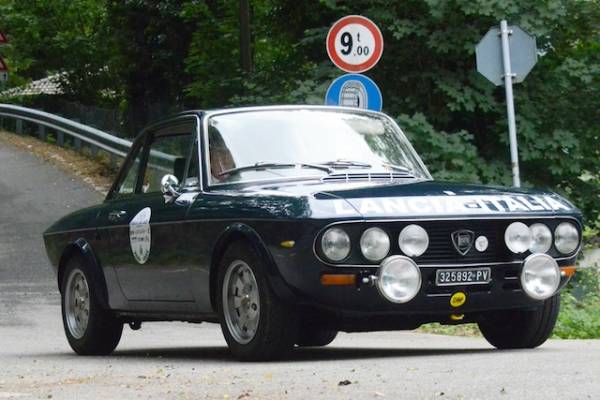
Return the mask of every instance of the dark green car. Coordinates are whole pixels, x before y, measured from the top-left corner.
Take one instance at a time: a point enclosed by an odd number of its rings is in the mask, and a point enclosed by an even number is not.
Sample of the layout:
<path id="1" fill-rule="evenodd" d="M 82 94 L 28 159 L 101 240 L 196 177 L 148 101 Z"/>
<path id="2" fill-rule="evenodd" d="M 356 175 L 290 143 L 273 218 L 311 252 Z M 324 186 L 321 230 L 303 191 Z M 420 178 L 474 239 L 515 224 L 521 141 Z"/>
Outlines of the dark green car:
<path id="1" fill-rule="evenodd" d="M 565 199 L 550 192 L 434 181 L 395 121 L 381 113 L 329 107 L 284 106 L 185 112 L 150 126 L 138 136 L 104 203 L 65 216 L 43 234 L 48 255 L 55 269 L 62 298 L 63 322 L 69 343 L 78 354 L 110 354 L 118 344 L 124 323 L 137 330 L 144 321 L 219 322 L 232 353 L 241 359 L 273 359 L 295 346 L 324 346 L 334 340 L 337 332 L 414 329 L 425 323 L 459 324 L 476 321 L 489 342 L 499 348 L 529 348 L 541 345 L 551 334 L 559 309 L 559 292 L 575 271 L 575 261 L 581 245 L 581 213 Z"/>

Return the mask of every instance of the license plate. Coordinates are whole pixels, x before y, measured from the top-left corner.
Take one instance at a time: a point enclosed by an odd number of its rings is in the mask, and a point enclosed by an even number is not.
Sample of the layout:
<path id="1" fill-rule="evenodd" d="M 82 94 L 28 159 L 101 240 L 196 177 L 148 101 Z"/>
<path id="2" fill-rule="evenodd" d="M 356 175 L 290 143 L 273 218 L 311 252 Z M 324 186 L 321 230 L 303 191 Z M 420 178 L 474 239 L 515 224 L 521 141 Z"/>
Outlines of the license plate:
<path id="1" fill-rule="evenodd" d="M 491 282 L 491 268 L 466 268 L 464 269 L 441 269 L 436 271 L 436 285 L 439 286 L 461 285 L 484 284 Z"/>

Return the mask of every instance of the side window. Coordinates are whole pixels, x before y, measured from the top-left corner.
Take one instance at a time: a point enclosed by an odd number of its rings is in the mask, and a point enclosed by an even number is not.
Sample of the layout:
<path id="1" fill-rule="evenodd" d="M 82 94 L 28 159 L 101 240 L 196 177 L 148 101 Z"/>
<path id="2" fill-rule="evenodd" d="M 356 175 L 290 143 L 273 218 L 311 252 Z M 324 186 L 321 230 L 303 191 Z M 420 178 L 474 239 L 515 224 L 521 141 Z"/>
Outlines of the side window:
<path id="1" fill-rule="evenodd" d="M 180 133 L 155 136 L 152 141 L 144 174 L 142 189 L 142 193 L 152 193 L 161 191 L 160 183 L 163 176 L 167 174 L 171 174 L 175 176 L 183 187 L 188 187 L 198 185 L 198 164 L 197 157 L 190 157 L 192 150 L 195 146 L 195 136 L 192 131 L 188 133 Z M 188 160 L 191 162 L 188 168 Z"/>
<path id="2" fill-rule="evenodd" d="M 130 163 L 127 171 L 124 178 L 116 191 L 116 193 L 120 195 L 124 195 L 134 193 L 136 187 L 137 179 L 143 154 L 143 146 L 139 146 L 137 150 L 137 154 L 134 158 Z"/>

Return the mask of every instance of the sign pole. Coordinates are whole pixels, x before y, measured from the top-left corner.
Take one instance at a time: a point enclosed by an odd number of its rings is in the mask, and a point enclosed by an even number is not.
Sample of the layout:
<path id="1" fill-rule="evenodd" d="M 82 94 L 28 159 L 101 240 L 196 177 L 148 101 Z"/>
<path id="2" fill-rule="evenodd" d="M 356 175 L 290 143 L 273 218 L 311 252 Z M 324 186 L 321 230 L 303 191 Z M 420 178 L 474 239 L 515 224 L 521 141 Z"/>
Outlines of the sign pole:
<path id="1" fill-rule="evenodd" d="M 502 20 L 500 24 L 500 29 L 502 53 L 504 72 L 504 83 L 506 96 L 506 100 L 508 123 L 510 147 L 512 171 L 513 177 L 513 186 L 520 187 L 520 178 L 517 141 L 513 91 L 513 82 L 512 82 L 514 75 L 511 71 L 511 65 L 509 43 L 509 36 L 512 32 L 508 29 L 507 20 Z"/>

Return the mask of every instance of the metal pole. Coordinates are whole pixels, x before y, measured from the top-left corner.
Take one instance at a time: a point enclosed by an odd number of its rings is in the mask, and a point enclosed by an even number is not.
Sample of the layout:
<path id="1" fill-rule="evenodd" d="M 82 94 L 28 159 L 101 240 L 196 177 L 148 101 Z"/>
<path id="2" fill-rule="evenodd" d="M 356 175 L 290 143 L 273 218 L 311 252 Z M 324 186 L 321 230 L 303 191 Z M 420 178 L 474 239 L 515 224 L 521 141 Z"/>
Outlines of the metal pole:
<path id="1" fill-rule="evenodd" d="M 508 120 L 509 135 L 511 159 L 513 179 L 513 186 L 520 187 L 520 178 L 517 141 L 514 102 L 512 86 L 512 79 L 514 75 L 511 71 L 511 67 L 509 43 L 509 36 L 512 32 L 508 29 L 507 20 L 501 20 L 500 27 L 504 73 L 504 82 L 506 97 L 507 114 Z"/>

